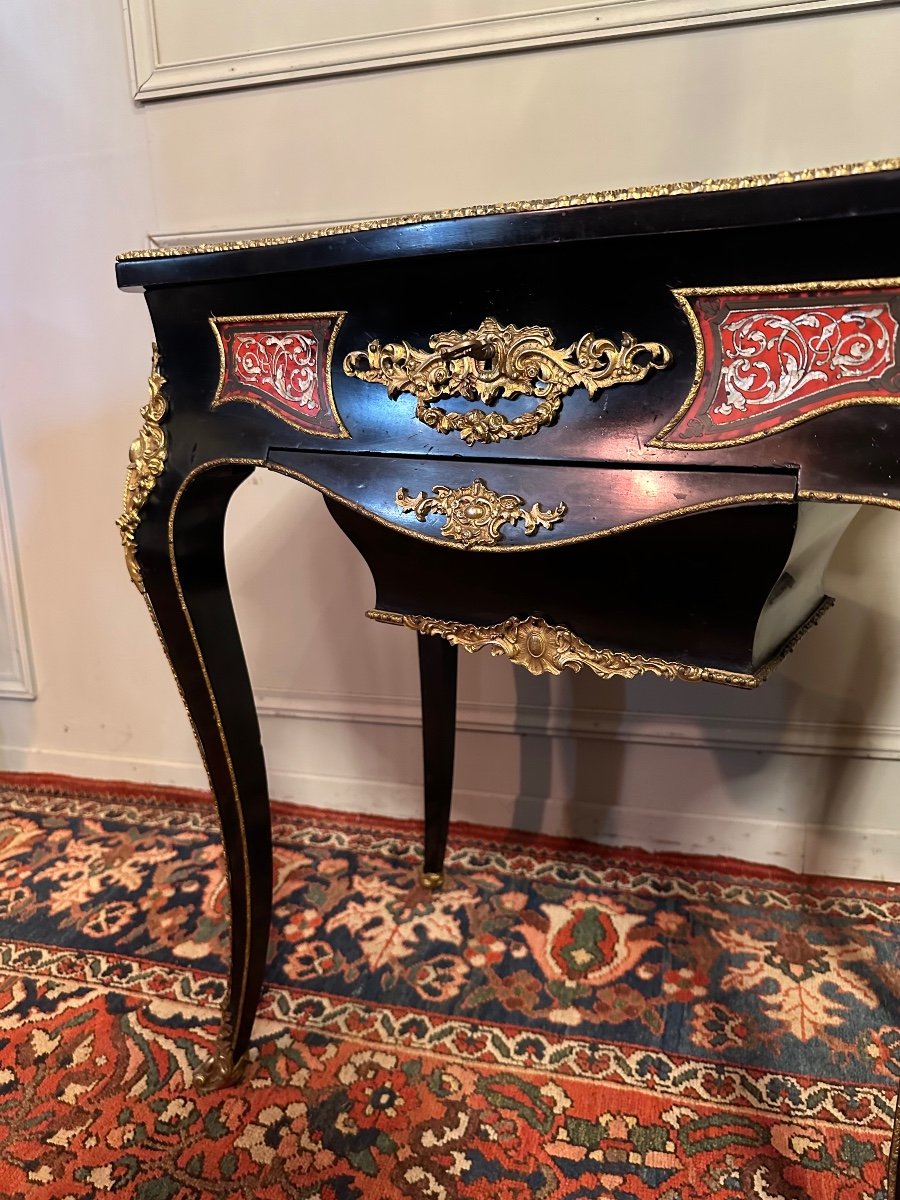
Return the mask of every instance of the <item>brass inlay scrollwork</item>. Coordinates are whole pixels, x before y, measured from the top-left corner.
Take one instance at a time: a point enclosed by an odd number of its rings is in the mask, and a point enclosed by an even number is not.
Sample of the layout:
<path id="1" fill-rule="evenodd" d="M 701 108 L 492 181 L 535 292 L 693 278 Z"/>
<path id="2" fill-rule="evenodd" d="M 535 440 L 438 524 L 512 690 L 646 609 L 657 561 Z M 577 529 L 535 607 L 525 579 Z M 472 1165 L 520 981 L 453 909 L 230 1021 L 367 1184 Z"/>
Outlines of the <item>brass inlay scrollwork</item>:
<path id="1" fill-rule="evenodd" d="M 438 333 L 429 339 L 429 350 L 417 349 L 405 341 L 382 344 L 373 340 L 365 351 L 351 352 L 344 360 L 344 373 L 384 386 L 392 400 L 404 392 L 416 398 L 415 418 L 442 434 L 457 432 L 467 444 L 496 442 L 506 438 L 518 439 L 535 433 L 556 419 L 564 397 L 580 386 L 593 398 L 597 391 L 617 384 L 641 382 L 651 370 L 665 368 L 672 360 L 671 350 L 657 342 L 637 342 L 630 333 L 623 333 L 621 345 L 588 332 L 566 348 L 556 348 L 554 335 L 548 328 L 503 326 L 493 318 L 486 318 L 474 331 Z M 481 409 L 458 412 L 444 410 L 434 402 L 441 397 L 456 397 L 488 405 L 500 398 L 512 399 L 524 394 L 539 399 L 535 408 L 512 419 Z"/>
<path id="2" fill-rule="evenodd" d="M 159 352 L 154 343 L 151 373 L 148 381 L 150 397 L 141 412 L 144 423 L 137 437 L 132 443 L 129 453 L 130 464 L 124 490 L 123 512 L 116 523 L 120 530 L 128 570 L 131 578 L 140 591 L 145 592 L 138 560 L 135 533 L 140 522 L 140 512 L 164 469 L 167 452 L 167 436 L 160 424 L 167 413 L 167 402 L 161 391 L 166 382 L 159 370 Z"/>
<path id="3" fill-rule="evenodd" d="M 866 404 L 898 405 L 896 396 L 863 394 L 845 397 L 798 415 L 788 416 L 774 427 L 713 442 L 702 440 L 671 440 L 667 434 L 676 429 L 693 405 L 702 386 L 707 366 L 707 354 L 703 330 L 691 302 L 692 298 L 726 295 L 760 296 L 795 293 L 801 295 L 832 291 L 867 291 L 897 287 L 900 282 L 900 277 L 883 277 L 795 282 L 775 284 L 733 285 L 672 289 L 672 294 L 690 325 L 696 348 L 695 368 L 690 390 L 678 410 L 648 441 L 648 445 L 659 448 L 707 452 L 747 443 L 781 433 L 815 417 L 841 408 Z"/>
<path id="4" fill-rule="evenodd" d="M 436 485 L 432 487 L 433 497 L 420 492 L 413 498 L 404 487 L 396 492 L 396 502 L 404 513 L 413 513 L 419 521 L 424 521 L 429 514 L 436 513 L 444 516 L 446 521 L 441 530 L 442 535 L 466 546 L 477 545 L 493 545 L 501 540 L 503 527 L 507 524 L 517 524 L 521 519 L 526 534 L 533 534 L 540 527 L 548 529 L 561 520 L 568 509 L 563 502 L 551 511 L 542 510 L 536 501 L 529 510 L 522 507 L 525 502 L 522 498 L 511 494 L 501 495 L 488 488 L 483 480 L 475 479 L 472 484 L 462 488 L 453 488 L 443 485 Z"/>
<path id="5" fill-rule="evenodd" d="M 567 668 L 577 673 L 585 666 L 600 677 L 632 679 L 642 674 L 651 674 L 671 681 L 712 682 L 748 689 L 757 688 L 834 602 L 827 596 L 776 653 L 753 674 L 681 663 L 608 649 L 596 649 L 563 626 L 550 626 L 543 618 L 532 616 L 525 619 L 514 618 L 488 627 L 416 615 L 406 615 L 374 609 L 365 614 L 372 619 L 408 628 L 425 635 L 441 636 L 470 653 L 475 653 L 487 647 L 494 656 L 504 655 L 534 675 L 549 674 L 558 675 Z"/>

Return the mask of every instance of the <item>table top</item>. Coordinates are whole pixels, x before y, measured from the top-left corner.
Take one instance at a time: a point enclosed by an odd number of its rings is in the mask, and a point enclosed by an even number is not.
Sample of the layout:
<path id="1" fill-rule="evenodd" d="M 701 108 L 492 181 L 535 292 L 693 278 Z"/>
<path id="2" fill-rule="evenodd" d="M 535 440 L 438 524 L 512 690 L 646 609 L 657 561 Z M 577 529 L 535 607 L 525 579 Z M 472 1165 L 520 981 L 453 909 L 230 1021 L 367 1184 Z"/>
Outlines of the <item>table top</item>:
<path id="1" fill-rule="evenodd" d="M 336 326 L 319 330 L 328 359 L 318 426 L 275 407 L 273 446 L 350 454 L 377 452 L 475 459 L 489 446 L 491 458 L 676 468 L 799 471 L 800 491 L 825 498 L 840 492 L 893 506 L 900 501 L 900 474 L 895 469 L 900 420 L 892 379 L 896 366 L 873 362 L 880 386 L 859 375 L 844 389 L 836 377 L 764 411 L 720 413 L 722 395 L 701 373 L 724 348 L 718 334 L 727 308 L 794 318 L 804 305 L 812 310 L 875 300 L 893 314 L 900 274 L 900 159 L 769 176 L 657 187 L 440 214 L 254 243 L 134 252 L 116 263 L 120 287 L 146 288 L 159 344 L 197 334 L 189 386 L 216 392 L 222 372 L 222 332 L 246 314 L 334 315 Z M 515 331 L 543 329 L 544 363 L 590 334 L 621 346 L 629 333 L 640 347 L 662 346 L 667 362 L 658 368 L 649 349 L 633 358 L 643 372 L 639 382 L 590 392 L 590 374 L 572 354 L 563 364 L 575 391 L 538 436 L 498 436 L 411 425 L 408 401 L 376 405 L 372 372 L 347 370 L 348 356 L 402 342 L 420 351 L 442 330 L 483 335 L 486 318 L 510 333 L 493 340 L 509 354 L 520 348 Z M 493 410 L 513 421 L 527 406 L 506 394 L 489 400 Z M 891 315 L 885 328 L 870 323 L 865 336 L 894 337 Z M 211 314 L 222 319 L 215 344 L 208 329 Z M 864 412 L 853 410 L 865 391 Z"/>
<path id="2" fill-rule="evenodd" d="M 235 278 L 426 255 L 467 252 L 596 238 L 643 236 L 655 233 L 826 220 L 861 213 L 896 214 L 900 208 L 900 158 L 740 177 L 642 186 L 540 200 L 512 201 L 336 225 L 289 236 L 130 251 L 119 256 L 116 269 L 119 286 L 130 289 Z"/>

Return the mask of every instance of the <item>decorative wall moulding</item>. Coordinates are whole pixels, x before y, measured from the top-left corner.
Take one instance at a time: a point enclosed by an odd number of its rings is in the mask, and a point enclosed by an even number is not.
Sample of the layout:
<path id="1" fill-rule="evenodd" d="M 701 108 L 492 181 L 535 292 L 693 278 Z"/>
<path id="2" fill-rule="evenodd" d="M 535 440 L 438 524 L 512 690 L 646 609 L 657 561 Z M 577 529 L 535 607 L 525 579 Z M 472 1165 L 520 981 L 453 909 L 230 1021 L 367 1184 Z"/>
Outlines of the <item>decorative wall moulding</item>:
<path id="1" fill-rule="evenodd" d="M 24 603 L 19 572 L 17 548 L 2 448 L 0 445 L 0 698 L 33 700 L 36 694 Z"/>
<path id="2" fill-rule="evenodd" d="M 227 89 L 458 58 L 759 20 L 863 8 L 887 7 L 893 0 L 756 0 L 752 3 L 730 0 L 711 5 L 700 0 L 606 0 L 562 5 L 515 4 L 510 0 L 439 0 L 428 8 L 435 16 L 428 24 L 410 24 L 412 6 L 399 0 L 383 0 L 379 3 L 349 0 L 337 6 L 310 2 L 286 4 L 281 0 L 190 0 L 124 0 L 134 97 L 141 101 L 214 90 Z"/>

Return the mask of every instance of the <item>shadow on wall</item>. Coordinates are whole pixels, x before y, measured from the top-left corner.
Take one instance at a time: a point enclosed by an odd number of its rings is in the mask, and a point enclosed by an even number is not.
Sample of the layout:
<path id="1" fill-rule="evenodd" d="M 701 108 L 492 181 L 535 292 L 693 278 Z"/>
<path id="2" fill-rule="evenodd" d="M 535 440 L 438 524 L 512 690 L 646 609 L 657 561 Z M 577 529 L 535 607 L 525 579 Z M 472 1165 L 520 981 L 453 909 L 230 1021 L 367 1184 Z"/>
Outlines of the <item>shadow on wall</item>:
<path id="1" fill-rule="evenodd" d="M 895 514 L 871 508 L 861 511 L 841 542 L 827 577 L 827 586 L 838 602 L 763 687 L 750 692 L 714 685 L 674 684 L 652 678 L 600 681 L 586 670 L 558 681 L 515 672 L 519 716 L 521 783 L 515 810 L 516 827 L 547 830 L 600 841 L 765 858 L 812 872 L 834 870 L 835 844 L 849 826 L 857 839 L 864 834 L 874 797 L 865 793 L 867 758 L 900 758 L 900 731 L 890 717 L 900 662 L 900 629 L 891 609 L 900 580 L 891 568 L 898 527 Z M 555 700 L 558 731 L 560 688 L 564 689 L 574 736 L 553 737 L 551 714 Z M 866 873 L 866 857 L 856 866 L 845 850 L 838 855 L 849 870 Z"/>
<path id="2" fill-rule="evenodd" d="M 900 722 L 896 717 L 900 679 L 900 621 L 897 616 L 900 585 L 895 564 L 900 515 L 884 509 L 870 508 L 861 510 L 838 547 L 828 581 L 837 599 L 832 643 L 833 659 L 824 653 L 818 660 L 819 669 L 830 669 L 835 675 L 832 745 L 839 745 L 839 751 L 821 760 L 818 778 L 819 821 L 809 831 L 805 861 L 808 872 L 828 871 L 829 844 L 846 829 L 869 824 L 870 818 L 858 816 L 870 794 L 870 770 L 873 758 L 900 759 Z M 865 835 L 872 848 L 863 851 L 860 862 L 861 873 L 870 872 L 878 856 L 879 830 L 870 827 Z"/>

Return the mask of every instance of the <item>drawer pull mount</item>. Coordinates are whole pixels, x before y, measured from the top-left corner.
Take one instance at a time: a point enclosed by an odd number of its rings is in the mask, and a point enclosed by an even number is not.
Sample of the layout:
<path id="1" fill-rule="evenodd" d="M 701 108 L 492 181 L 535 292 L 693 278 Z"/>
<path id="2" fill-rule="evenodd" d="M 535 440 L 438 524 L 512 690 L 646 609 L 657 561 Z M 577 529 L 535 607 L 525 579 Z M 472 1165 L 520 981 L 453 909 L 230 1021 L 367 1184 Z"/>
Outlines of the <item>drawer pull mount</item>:
<path id="1" fill-rule="evenodd" d="M 673 361 L 670 349 L 658 342 L 638 342 L 630 333 L 622 333 L 621 345 L 588 332 L 567 347 L 555 347 L 555 336 L 548 328 L 505 326 L 488 317 L 474 331 L 438 333 L 429 338 L 428 350 L 417 349 L 405 341 L 388 343 L 370 342 L 366 350 L 349 353 L 344 360 L 345 374 L 383 385 L 393 400 L 404 392 L 416 398 L 415 418 L 443 435 L 457 431 L 467 444 L 497 442 L 505 438 L 521 439 L 552 423 L 562 407 L 562 399 L 578 387 L 584 387 L 591 398 L 600 390 L 617 384 L 642 382 L 652 369 L 662 369 Z M 462 412 L 444 410 L 434 402 L 443 397 L 460 397 L 470 402 L 491 405 L 499 398 L 511 399 L 524 395 L 538 399 L 536 407 L 509 420 L 498 412 L 477 408 Z"/>
<path id="2" fill-rule="evenodd" d="M 402 487 L 396 494 L 396 503 L 404 513 L 413 513 L 419 521 L 424 521 L 429 514 L 436 513 L 447 518 L 440 533 L 465 547 L 494 545 L 502 540 L 504 525 L 516 525 L 521 519 L 526 534 L 534 534 L 540 527 L 548 529 L 563 519 L 567 509 L 563 502 L 551 511 L 543 511 L 537 502 L 526 510 L 523 498 L 511 494 L 501 495 L 493 491 L 480 479 L 475 479 L 472 484 L 462 488 L 434 485 L 431 497 L 420 491 L 415 497 Z"/>

